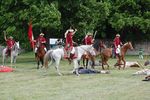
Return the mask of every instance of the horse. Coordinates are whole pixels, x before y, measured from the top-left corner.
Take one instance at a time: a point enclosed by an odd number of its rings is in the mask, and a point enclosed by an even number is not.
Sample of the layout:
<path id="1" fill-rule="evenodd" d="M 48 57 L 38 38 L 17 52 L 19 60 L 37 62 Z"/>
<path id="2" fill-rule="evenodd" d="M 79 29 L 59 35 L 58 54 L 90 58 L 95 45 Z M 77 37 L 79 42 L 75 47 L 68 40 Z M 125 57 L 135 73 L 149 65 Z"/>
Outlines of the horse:
<path id="1" fill-rule="evenodd" d="M 62 75 L 59 70 L 59 66 L 61 58 L 65 57 L 64 56 L 64 52 L 65 54 L 64 48 L 59 48 L 52 50 L 52 49 L 47 52 L 44 57 L 44 65 L 47 70 L 48 66 L 48 61 L 51 60 L 51 61 L 50 65 L 54 63 L 55 61 L 55 67 L 57 71 L 58 75 Z M 73 59 L 71 60 L 73 60 L 74 68 L 72 72 L 74 72 L 75 71 L 77 76 L 78 75 L 79 75 L 78 71 L 77 70 L 79 66 L 79 63 L 78 62 L 81 58 L 85 51 L 90 52 L 92 56 L 93 55 L 95 54 L 94 49 L 92 45 L 82 45 L 80 46 L 74 47 L 76 51 L 77 55 L 77 57 Z"/>
<path id="2" fill-rule="evenodd" d="M 92 56 L 89 52 L 85 52 L 82 56 L 83 66 L 86 67 L 86 70 L 89 62 L 90 59 L 92 62 L 92 68 L 94 68 L 95 62 L 94 56 Z M 106 48 L 106 46 L 102 40 L 100 40 L 98 44 L 97 42 L 98 46 L 97 44 L 97 50 L 95 47 L 94 51 L 96 52 L 96 55 L 99 55 L 102 50 L 102 49 Z M 86 60 L 86 64 L 85 62 Z"/>
<path id="3" fill-rule="evenodd" d="M 109 68 L 109 67 L 108 63 L 107 63 L 109 59 L 112 55 L 112 48 L 106 48 L 102 50 L 101 55 L 102 68 L 104 71 L 104 65 L 107 65 L 108 70 Z"/>
<path id="4" fill-rule="evenodd" d="M 124 58 L 127 51 L 129 49 L 133 50 L 133 47 L 131 42 L 128 42 L 124 44 L 121 48 L 121 53 L 122 54 L 118 55 L 118 60 L 119 70 L 121 67 L 121 61 L 123 61 L 123 70 L 125 68 L 125 64 L 126 64 L 125 58 Z"/>
<path id="5" fill-rule="evenodd" d="M 128 42 L 124 44 L 121 48 L 121 55 L 118 55 L 118 60 L 119 70 L 121 67 L 121 61 L 123 61 L 123 70 L 125 67 L 125 62 L 126 64 L 125 59 L 124 57 L 128 49 L 134 50 L 133 49 L 133 47 L 131 42 Z M 103 50 L 101 54 L 102 64 L 102 69 L 104 69 L 104 65 L 106 64 L 109 69 L 109 66 L 107 62 L 108 60 L 112 55 L 112 48 L 107 48 Z"/>
<path id="6" fill-rule="evenodd" d="M 17 55 L 18 57 L 20 47 L 19 42 L 20 41 L 16 42 L 15 43 L 10 52 L 10 55 L 6 54 L 7 50 L 7 48 L 4 48 L 2 52 L 2 58 L 3 56 L 2 60 L 3 66 L 5 63 L 5 59 L 8 58 L 9 55 L 11 59 L 11 65 L 12 67 L 12 63 L 16 63 Z"/>
<path id="7" fill-rule="evenodd" d="M 42 43 L 38 41 L 36 44 L 37 50 L 35 57 L 37 62 L 37 69 L 39 69 L 40 61 L 42 65 L 41 68 L 42 68 L 44 64 L 44 56 L 46 53 L 46 52 L 43 47 L 44 43 L 43 45 Z"/>

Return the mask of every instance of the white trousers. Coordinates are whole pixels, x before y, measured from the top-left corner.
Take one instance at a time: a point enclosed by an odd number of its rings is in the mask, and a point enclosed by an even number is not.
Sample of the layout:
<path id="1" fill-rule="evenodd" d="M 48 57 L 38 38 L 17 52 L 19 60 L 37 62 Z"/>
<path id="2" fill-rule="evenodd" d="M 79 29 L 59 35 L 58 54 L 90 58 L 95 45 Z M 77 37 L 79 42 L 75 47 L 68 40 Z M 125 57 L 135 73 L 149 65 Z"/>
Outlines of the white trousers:
<path id="1" fill-rule="evenodd" d="M 37 48 L 35 48 L 34 52 L 37 53 Z M 47 49 L 45 48 L 44 49 L 47 53 Z"/>

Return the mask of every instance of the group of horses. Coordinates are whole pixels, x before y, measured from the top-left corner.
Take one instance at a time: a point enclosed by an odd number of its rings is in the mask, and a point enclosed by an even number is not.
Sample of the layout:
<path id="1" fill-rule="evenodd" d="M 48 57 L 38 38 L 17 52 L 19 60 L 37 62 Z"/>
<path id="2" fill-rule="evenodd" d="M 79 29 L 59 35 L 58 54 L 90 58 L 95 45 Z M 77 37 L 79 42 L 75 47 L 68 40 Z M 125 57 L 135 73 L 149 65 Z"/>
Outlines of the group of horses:
<path id="1" fill-rule="evenodd" d="M 108 61 L 109 59 L 112 55 L 112 49 L 114 48 L 110 47 L 111 48 L 106 47 L 106 46 L 103 41 L 99 41 L 98 45 L 98 49 L 94 48 L 93 45 L 84 45 L 76 46 L 75 49 L 75 53 L 77 54 L 77 58 L 71 60 L 73 61 L 74 67 L 72 71 L 73 72 L 75 71 L 77 75 L 79 75 L 78 70 L 77 70 L 80 64 L 79 63 L 82 58 L 83 60 L 83 65 L 87 66 L 85 67 L 87 68 L 88 61 L 91 60 L 92 62 L 92 66 L 94 69 L 95 61 L 95 56 L 99 56 L 101 57 L 102 69 L 106 69 L 104 67 L 106 64 L 109 69 Z M 35 58 L 36 58 L 37 62 L 37 69 L 39 69 L 40 61 L 42 65 L 43 68 L 44 66 L 47 70 L 48 66 L 49 66 L 55 62 L 55 67 L 59 75 L 63 75 L 62 74 L 59 69 L 60 60 L 63 58 L 64 58 L 64 52 L 65 54 L 64 48 L 51 49 L 46 52 L 45 52 L 44 48 L 42 48 L 43 43 L 38 42 L 36 45 L 38 49 L 37 50 L 37 54 Z M 121 48 L 121 55 L 118 56 L 119 60 L 118 61 L 119 70 L 121 68 L 121 64 L 123 60 L 124 69 L 125 67 L 125 59 L 124 57 L 128 49 L 133 49 L 131 42 L 126 42 Z M 14 62 L 16 62 L 16 58 L 18 54 L 19 47 L 19 43 L 17 42 L 16 42 L 11 52 L 11 65 Z M 6 57 L 6 49 L 4 49 L 3 52 L 3 65 Z M 85 61 L 87 61 L 86 64 L 85 63 Z M 86 55 L 85 53 L 86 51 Z"/>
<path id="2" fill-rule="evenodd" d="M 93 45 L 84 45 L 76 46 L 75 49 L 77 51 L 75 51 L 77 55 L 77 58 L 73 59 L 72 60 L 74 68 L 73 68 L 72 72 L 74 72 L 75 71 L 78 76 L 79 74 L 77 70 L 80 65 L 80 63 L 79 63 L 82 58 L 83 60 L 83 66 L 84 64 L 87 68 L 87 63 L 88 63 L 87 61 L 85 65 L 85 61 L 91 60 L 92 62 L 92 66 L 94 69 L 95 61 L 95 56 L 99 56 L 101 57 L 102 69 L 106 69 L 104 68 L 104 64 L 105 66 L 106 64 L 109 69 L 108 61 L 109 59 L 112 55 L 112 49 L 114 48 L 110 47 L 111 48 L 106 47 L 106 46 L 101 40 L 98 45 L 98 50 L 93 47 Z M 65 52 L 63 46 L 62 48 L 52 49 L 51 48 L 48 52 L 44 52 L 45 51 L 43 50 L 43 56 L 41 56 L 40 51 L 42 52 L 42 50 L 40 50 L 40 48 L 39 47 L 39 52 L 40 56 L 37 56 L 38 67 L 39 69 L 39 62 L 41 59 L 42 65 L 43 66 L 47 69 L 48 67 L 49 66 L 53 64 L 54 63 L 55 63 L 55 67 L 58 74 L 61 75 L 62 75 L 62 74 L 59 69 L 60 60 L 64 58 L 64 54 Z M 124 57 L 128 49 L 133 49 L 133 47 L 131 43 L 132 42 L 128 42 L 124 44 L 121 48 L 121 53 L 122 54 L 118 55 L 119 60 L 118 61 L 118 69 L 120 69 L 123 61 L 123 70 L 125 67 L 125 57 Z M 86 51 L 86 55 L 85 53 Z M 43 61 L 42 59 L 43 57 Z M 44 64 L 43 62 L 44 60 Z"/>

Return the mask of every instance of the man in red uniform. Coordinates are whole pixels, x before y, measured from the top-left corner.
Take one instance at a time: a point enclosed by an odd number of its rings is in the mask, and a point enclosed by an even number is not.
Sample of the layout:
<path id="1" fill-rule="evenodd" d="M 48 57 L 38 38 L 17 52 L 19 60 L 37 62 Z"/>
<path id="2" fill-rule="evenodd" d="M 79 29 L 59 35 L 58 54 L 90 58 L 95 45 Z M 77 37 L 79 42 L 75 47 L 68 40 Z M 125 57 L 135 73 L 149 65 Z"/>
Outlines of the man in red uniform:
<path id="1" fill-rule="evenodd" d="M 6 35 L 4 35 L 4 39 L 5 39 L 7 45 L 6 50 L 6 54 L 9 55 L 10 55 L 12 49 L 15 43 L 15 39 L 14 41 L 12 36 L 10 36 L 7 40 Z"/>
<path id="2" fill-rule="evenodd" d="M 45 47 L 46 39 L 44 38 L 44 34 L 42 32 L 36 40 L 33 41 L 37 43 L 39 42 L 43 44 L 42 47 L 43 49 L 44 47 L 44 49 L 47 53 L 46 45 Z M 35 55 L 37 52 L 37 47 L 35 47 Z"/>
<path id="3" fill-rule="evenodd" d="M 74 30 L 71 28 L 69 29 L 65 32 L 66 43 L 65 44 L 65 50 L 67 51 L 67 55 L 65 56 L 68 56 L 64 58 L 70 58 L 71 57 L 70 54 L 73 53 L 74 50 L 73 45 L 73 37 L 77 30 L 77 29 Z"/>
<path id="4" fill-rule="evenodd" d="M 84 44 L 87 45 L 91 45 L 95 42 L 94 41 L 93 37 L 91 33 L 87 33 L 87 34 L 84 39 Z"/>
<path id="5" fill-rule="evenodd" d="M 121 47 L 122 43 L 120 39 L 120 35 L 118 34 L 116 34 L 116 36 L 113 42 L 115 51 L 115 54 L 118 60 L 119 60 L 118 57 L 121 53 Z M 118 61 L 117 60 L 117 62 L 118 62 Z"/>

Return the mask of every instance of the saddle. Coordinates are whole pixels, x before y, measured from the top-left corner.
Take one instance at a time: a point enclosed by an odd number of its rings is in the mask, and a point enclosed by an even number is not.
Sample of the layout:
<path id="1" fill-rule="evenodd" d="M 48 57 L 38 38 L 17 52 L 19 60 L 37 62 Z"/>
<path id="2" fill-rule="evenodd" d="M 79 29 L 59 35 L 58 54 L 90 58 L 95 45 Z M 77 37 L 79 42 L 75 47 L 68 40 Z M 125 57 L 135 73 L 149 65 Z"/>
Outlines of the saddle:
<path id="1" fill-rule="evenodd" d="M 67 49 L 67 51 L 64 47 L 64 59 L 72 59 L 70 60 L 77 58 L 77 51 L 75 47 L 74 50 L 75 50 L 74 53 L 72 53 L 73 49 L 69 50 L 71 49 Z"/>
<path id="2" fill-rule="evenodd" d="M 6 55 L 9 56 L 11 55 L 11 50 L 12 49 L 8 48 L 6 50 Z"/>

